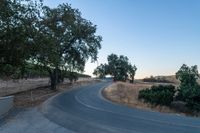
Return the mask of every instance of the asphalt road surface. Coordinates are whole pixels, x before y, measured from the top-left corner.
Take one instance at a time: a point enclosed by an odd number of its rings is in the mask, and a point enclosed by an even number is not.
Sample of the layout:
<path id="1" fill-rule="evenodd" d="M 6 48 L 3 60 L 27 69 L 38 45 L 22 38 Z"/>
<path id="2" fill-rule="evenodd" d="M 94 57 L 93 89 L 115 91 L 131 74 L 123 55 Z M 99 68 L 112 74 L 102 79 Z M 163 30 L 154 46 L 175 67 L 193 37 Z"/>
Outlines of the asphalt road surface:
<path id="1" fill-rule="evenodd" d="M 102 89 L 110 84 L 109 82 L 104 82 L 79 88 L 72 91 L 61 94 L 53 98 L 46 103 L 42 111 L 45 117 L 51 121 L 57 124 L 74 132 L 81 133 L 200 133 L 200 118 L 196 118 L 181 116 L 174 114 L 166 114 L 157 112 L 153 112 L 135 109 L 109 102 L 102 97 L 101 92 Z"/>

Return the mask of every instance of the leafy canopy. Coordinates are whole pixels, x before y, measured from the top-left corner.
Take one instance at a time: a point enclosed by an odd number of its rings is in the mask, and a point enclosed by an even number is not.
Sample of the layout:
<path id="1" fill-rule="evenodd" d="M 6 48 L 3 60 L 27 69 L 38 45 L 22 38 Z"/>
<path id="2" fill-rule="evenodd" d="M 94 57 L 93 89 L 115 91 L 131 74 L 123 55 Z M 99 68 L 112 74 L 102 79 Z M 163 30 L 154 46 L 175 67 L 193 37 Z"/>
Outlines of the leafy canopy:
<path id="1" fill-rule="evenodd" d="M 55 8 L 51 8 L 47 6 L 44 6 L 42 0 L 40 2 L 32 0 L 1 0 L 0 3 L 0 48 L 0 68 L 2 71 L 0 73 L 9 77 L 16 73 L 22 73 L 21 76 L 25 71 L 25 67 L 29 64 L 40 66 L 45 70 L 49 72 L 49 75 L 53 85 L 56 86 L 58 78 L 62 75 L 63 71 L 70 71 L 72 76 L 75 77 L 73 72 L 81 72 L 84 70 L 85 64 L 87 60 L 96 61 L 97 57 L 98 51 L 101 47 L 102 36 L 96 35 L 97 26 L 88 20 L 84 19 L 81 15 L 80 10 L 72 8 L 69 4 L 61 4 Z"/>
<path id="2" fill-rule="evenodd" d="M 134 81 L 134 77 L 137 69 L 135 65 L 132 66 L 130 62 L 129 64 L 129 60 L 128 57 L 122 55 L 118 56 L 116 54 L 112 54 L 108 56 L 107 61 L 108 59 L 108 64 L 106 64 L 102 65 L 102 64 L 95 69 L 94 72 L 95 75 L 99 75 L 99 77 L 104 77 L 104 76 L 109 74 L 109 75 L 113 76 L 114 80 L 117 81 L 125 81 L 129 78 L 131 78 L 132 82 Z"/>
<path id="3" fill-rule="evenodd" d="M 181 83 L 179 87 L 177 99 L 180 100 L 181 100 L 186 102 L 188 107 L 193 110 L 200 111 L 200 86 L 197 81 L 197 80 L 199 77 L 198 67 L 195 65 L 190 67 L 184 64 L 182 66 L 176 74 L 176 78 L 180 80 Z"/>
<path id="4" fill-rule="evenodd" d="M 43 7 L 44 15 L 40 23 L 39 31 L 39 35 L 37 39 L 40 46 L 38 49 L 39 52 L 36 55 L 34 59 L 38 62 L 45 66 L 52 68 L 57 68 L 55 67 L 63 68 L 63 67 L 69 70 L 74 69 L 72 70 L 83 71 L 84 69 L 85 63 L 90 57 L 94 62 L 97 58 L 98 51 L 101 47 L 100 43 L 102 39 L 101 36 L 95 36 L 96 30 L 96 26 L 89 21 L 81 17 L 81 13 L 76 9 L 71 8 L 69 4 L 60 4 L 57 8 L 51 9 L 48 7 Z M 36 47 L 37 50 L 37 44 Z"/>
<path id="5" fill-rule="evenodd" d="M 30 57 L 30 52 L 32 48 L 33 44 L 33 38 L 35 35 L 35 23 L 38 18 L 38 11 L 40 7 L 40 4 L 35 3 L 29 0 L 2 0 L 0 2 L 0 48 L 1 46 L 0 53 L 0 69 L 1 69 L 5 70 L 0 72 L 2 75 L 9 76 L 13 75 L 15 72 L 23 69 L 25 65 L 25 61 L 29 59 Z"/>

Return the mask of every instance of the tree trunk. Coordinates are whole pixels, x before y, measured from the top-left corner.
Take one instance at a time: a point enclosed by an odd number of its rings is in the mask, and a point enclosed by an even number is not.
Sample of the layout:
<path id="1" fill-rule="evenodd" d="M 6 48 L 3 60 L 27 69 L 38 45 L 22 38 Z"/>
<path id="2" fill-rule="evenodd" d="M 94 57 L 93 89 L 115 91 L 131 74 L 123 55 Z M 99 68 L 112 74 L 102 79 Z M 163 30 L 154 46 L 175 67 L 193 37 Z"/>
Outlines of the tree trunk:
<path id="1" fill-rule="evenodd" d="M 134 83 L 134 76 L 132 76 L 132 83 Z"/>
<path id="2" fill-rule="evenodd" d="M 64 76 L 62 76 L 62 72 L 60 69 L 59 70 L 57 66 L 55 69 L 50 69 L 48 70 L 50 78 L 51 84 L 51 88 L 52 90 L 56 90 L 56 88 L 57 84 L 62 83 L 64 80 Z"/>
<path id="3" fill-rule="evenodd" d="M 56 90 L 57 81 L 56 80 L 56 74 L 55 70 L 48 70 L 50 78 L 51 86 L 51 88 L 52 90 Z"/>

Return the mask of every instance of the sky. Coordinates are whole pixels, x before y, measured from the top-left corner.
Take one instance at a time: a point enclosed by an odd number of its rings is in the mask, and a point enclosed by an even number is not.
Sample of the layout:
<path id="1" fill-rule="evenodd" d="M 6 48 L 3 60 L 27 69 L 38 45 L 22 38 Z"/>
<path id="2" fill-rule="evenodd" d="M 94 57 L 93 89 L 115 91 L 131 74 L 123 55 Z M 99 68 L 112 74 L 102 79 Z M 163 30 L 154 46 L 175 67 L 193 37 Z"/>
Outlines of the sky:
<path id="1" fill-rule="evenodd" d="M 83 18 L 90 20 L 93 24 L 97 25 L 97 35 L 101 35 L 103 37 L 102 48 L 99 52 L 98 57 L 98 63 L 93 63 L 87 62 L 85 70 L 85 73 L 91 75 L 98 64 L 107 62 L 107 56 L 113 53 L 120 55 L 124 55 L 128 57 L 131 63 L 136 65 L 138 69 L 136 73 L 136 78 L 142 78 L 150 76 L 167 75 L 174 75 L 184 62 L 186 65 L 198 65 L 200 68 L 200 0 L 55 0 L 44 0 L 44 4 L 55 8 L 58 4 L 65 3 L 69 3 L 74 8 L 78 8 L 81 13 Z"/>

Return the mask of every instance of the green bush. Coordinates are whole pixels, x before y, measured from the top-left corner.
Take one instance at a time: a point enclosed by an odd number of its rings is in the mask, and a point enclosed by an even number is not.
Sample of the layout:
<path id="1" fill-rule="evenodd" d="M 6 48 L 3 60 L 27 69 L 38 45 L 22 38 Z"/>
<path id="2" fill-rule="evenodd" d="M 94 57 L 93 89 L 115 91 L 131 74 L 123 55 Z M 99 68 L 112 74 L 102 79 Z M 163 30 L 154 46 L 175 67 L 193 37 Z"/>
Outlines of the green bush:
<path id="1" fill-rule="evenodd" d="M 198 80 L 200 76 L 198 71 L 198 67 L 195 65 L 190 67 L 184 64 L 183 64 L 179 70 L 176 74 L 176 78 L 181 82 L 178 90 L 178 94 L 176 98 L 178 100 L 180 100 L 186 102 L 187 107 L 191 109 L 193 111 L 200 111 L 200 86 L 197 81 L 197 78 Z"/>
<path id="2" fill-rule="evenodd" d="M 188 89 L 189 90 L 191 90 L 187 92 L 187 95 L 189 96 L 185 97 L 186 106 L 192 110 L 194 111 L 198 111 L 199 113 L 200 109 L 200 86 L 198 85 L 197 85 L 193 87 Z"/>
<path id="3" fill-rule="evenodd" d="M 149 90 L 148 88 L 144 90 L 141 90 L 139 93 L 139 97 L 137 98 L 142 99 L 146 102 L 150 103 L 154 105 L 170 105 L 173 100 L 173 99 L 175 92 L 175 87 L 173 85 L 169 85 L 163 86 L 165 85 L 161 85 L 157 86 L 152 86 Z"/>

